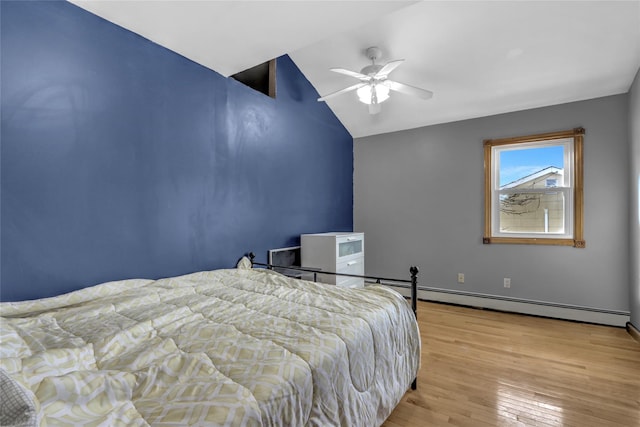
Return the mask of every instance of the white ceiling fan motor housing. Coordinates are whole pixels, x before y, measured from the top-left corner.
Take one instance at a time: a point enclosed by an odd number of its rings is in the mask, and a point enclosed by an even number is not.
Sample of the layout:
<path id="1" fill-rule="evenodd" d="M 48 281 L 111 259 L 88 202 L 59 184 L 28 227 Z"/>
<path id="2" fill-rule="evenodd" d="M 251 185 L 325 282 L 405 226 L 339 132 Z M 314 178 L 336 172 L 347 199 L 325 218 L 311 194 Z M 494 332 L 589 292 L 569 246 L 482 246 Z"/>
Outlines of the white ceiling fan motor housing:
<path id="1" fill-rule="evenodd" d="M 361 71 L 361 74 L 372 76 L 374 75 L 384 67 L 384 66 L 375 64 L 376 60 L 380 58 L 382 54 L 381 48 L 375 47 L 369 47 L 366 51 L 366 55 L 372 62 L 372 64 L 364 67 Z"/>
<path id="2" fill-rule="evenodd" d="M 364 66 L 366 67 L 362 68 L 361 73 L 362 74 L 370 76 L 373 76 L 384 67 L 381 65 L 375 64 L 371 64 L 373 65 Z"/>

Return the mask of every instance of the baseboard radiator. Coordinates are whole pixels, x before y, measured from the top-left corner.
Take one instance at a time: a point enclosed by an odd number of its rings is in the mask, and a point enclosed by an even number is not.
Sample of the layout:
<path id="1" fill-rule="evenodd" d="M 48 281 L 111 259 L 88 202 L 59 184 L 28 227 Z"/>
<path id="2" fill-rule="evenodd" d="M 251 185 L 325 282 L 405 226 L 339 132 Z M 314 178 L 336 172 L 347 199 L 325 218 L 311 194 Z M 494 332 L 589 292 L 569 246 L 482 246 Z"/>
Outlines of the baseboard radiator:
<path id="1" fill-rule="evenodd" d="M 569 320 L 614 326 L 625 327 L 630 320 L 630 312 L 611 310 L 541 301 L 531 300 L 486 294 L 477 293 L 422 286 L 418 286 L 418 299 L 427 301 L 440 302 L 510 312 Z M 402 288 L 395 288 L 402 294 L 406 296 L 407 290 Z"/>

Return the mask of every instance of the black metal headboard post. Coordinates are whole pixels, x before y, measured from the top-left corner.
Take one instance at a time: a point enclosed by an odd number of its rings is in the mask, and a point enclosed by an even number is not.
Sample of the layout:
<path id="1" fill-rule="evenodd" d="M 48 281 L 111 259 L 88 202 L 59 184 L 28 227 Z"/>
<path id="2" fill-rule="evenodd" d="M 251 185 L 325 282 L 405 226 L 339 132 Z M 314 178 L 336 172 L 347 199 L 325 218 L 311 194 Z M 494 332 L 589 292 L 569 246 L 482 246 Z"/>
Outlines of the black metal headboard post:
<path id="1" fill-rule="evenodd" d="M 411 281 L 411 304 L 414 315 L 417 322 L 417 275 L 419 271 L 417 266 L 410 267 Z M 413 381 L 411 385 L 412 390 L 417 390 L 417 376 Z"/>
<path id="2" fill-rule="evenodd" d="M 410 268 L 411 280 L 411 301 L 412 309 L 417 320 L 417 275 L 419 271 L 418 266 L 413 266 Z"/>

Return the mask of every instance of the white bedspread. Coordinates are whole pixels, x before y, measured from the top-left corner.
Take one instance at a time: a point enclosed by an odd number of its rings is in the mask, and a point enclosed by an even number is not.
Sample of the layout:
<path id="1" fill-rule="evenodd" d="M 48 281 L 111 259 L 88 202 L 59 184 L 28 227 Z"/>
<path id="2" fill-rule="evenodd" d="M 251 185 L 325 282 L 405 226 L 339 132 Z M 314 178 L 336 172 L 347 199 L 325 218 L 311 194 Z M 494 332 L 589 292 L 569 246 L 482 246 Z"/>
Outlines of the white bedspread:
<path id="1" fill-rule="evenodd" d="M 159 280 L 131 280 L 112 282 L 57 297 L 33 301 L 0 304 L 0 366 L 32 396 L 42 425 L 105 425 L 336 426 L 378 426 L 386 419 L 416 376 L 421 351 L 416 321 L 405 299 L 395 292 L 377 285 L 354 290 L 295 280 L 267 270 L 225 269 Z"/>

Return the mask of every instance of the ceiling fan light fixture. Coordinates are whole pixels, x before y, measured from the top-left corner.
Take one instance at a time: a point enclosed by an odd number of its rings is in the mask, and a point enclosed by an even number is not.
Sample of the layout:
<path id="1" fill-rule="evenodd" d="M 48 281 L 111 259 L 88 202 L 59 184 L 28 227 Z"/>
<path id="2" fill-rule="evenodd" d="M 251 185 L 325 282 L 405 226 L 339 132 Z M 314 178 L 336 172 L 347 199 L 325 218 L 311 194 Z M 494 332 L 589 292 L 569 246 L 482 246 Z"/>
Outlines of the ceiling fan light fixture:
<path id="1" fill-rule="evenodd" d="M 377 103 L 381 103 L 389 98 L 389 89 L 387 86 L 379 84 L 374 84 L 372 85 L 367 85 L 362 87 L 357 90 L 357 94 L 360 102 L 364 103 L 369 105 L 374 103 L 374 90 L 375 92 L 375 98 L 377 99 Z"/>
<path id="2" fill-rule="evenodd" d="M 380 57 L 381 53 L 379 48 L 372 47 L 367 50 L 367 56 L 373 63 L 365 67 L 359 72 L 357 72 L 342 68 L 330 68 L 331 71 L 360 80 L 358 83 L 326 95 L 319 97 L 317 101 L 325 101 L 336 96 L 349 92 L 356 91 L 359 101 L 367 105 L 370 114 L 378 114 L 381 110 L 381 103 L 388 99 L 390 90 L 419 98 L 425 100 L 429 99 L 433 96 L 433 92 L 427 90 L 394 81 L 388 79 L 388 75 L 400 65 L 404 62 L 404 59 L 395 60 L 388 62 L 384 65 L 380 65 L 376 64 L 376 60 Z"/>

